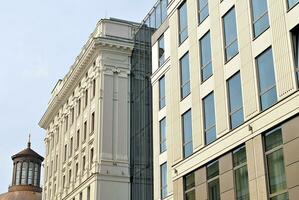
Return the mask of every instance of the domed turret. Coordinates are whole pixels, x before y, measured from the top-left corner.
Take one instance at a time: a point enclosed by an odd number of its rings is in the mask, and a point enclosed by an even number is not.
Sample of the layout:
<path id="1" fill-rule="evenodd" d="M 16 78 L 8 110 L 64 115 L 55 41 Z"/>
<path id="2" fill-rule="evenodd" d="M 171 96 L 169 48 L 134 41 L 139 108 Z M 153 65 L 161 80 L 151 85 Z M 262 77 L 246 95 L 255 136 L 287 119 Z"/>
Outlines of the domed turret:
<path id="1" fill-rule="evenodd" d="M 0 200 L 29 200 L 41 200 L 41 196 L 42 188 L 40 187 L 40 183 L 41 165 L 44 159 L 44 158 L 37 153 L 31 149 L 30 136 L 27 148 L 16 154 L 12 156 L 13 164 L 13 168 L 12 183 L 9 188 L 9 192 L 2 195 L 0 195 Z"/>

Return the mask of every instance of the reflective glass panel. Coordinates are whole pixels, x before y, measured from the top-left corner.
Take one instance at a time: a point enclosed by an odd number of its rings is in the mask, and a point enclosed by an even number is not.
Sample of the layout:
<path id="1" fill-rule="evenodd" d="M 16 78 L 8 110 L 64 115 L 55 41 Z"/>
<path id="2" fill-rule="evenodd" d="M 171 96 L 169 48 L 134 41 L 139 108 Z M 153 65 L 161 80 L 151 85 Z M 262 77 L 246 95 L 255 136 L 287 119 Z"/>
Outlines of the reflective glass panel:
<path id="1" fill-rule="evenodd" d="M 165 152 L 167 148 L 166 139 L 166 118 L 165 118 L 161 120 L 160 123 L 160 153 L 164 152 L 164 150 Z"/>
<path id="2" fill-rule="evenodd" d="M 190 94 L 190 80 L 189 63 L 189 56 L 187 52 L 180 60 L 181 76 L 181 98 L 185 98 L 186 96 Z"/>
<path id="3" fill-rule="evenodd" d="M 233 7 L 223 18 L 224 33 L 225 39 L 225 60 L 228 61 L 238 53 L 238 47 L 237 34 L 236 19 L 235 12 L 235 8 Z"/>
<path id="4" fill-rule="evenodd" d="M 212 142 L 216 139 L 216 134 L 215 121 L 215 117 L 214 98 L 214 94 L 212 93 L 203 99 L 204 121 L 204 126 L 205 132 L 206 144 L 210 144 Z"/>
<path id="5" fill-rule="evenodd" d="M 166 104 L 165 99 L 165 77 L 163 76 L 159 81 L 159 107 L 161 110 L 164 106 L 165 108 L 165 102 Z"/>
<path id="6" fill-rule="evenodd" d="M 192 126 L 191 109 L 184 114 L 183 113 L 182 118 L 183 136 L 183 140 L 184 158 L 185 158 L 189 156 L 193 153 L 192 144 Z"/>
<path id="7" fill-rule="evenodd" d="M 200 41 L 200 53 L 201 69 L 201 73 L 202 81 L 204 81 L 208 79 L 213 73 L 212 69 L 211 52 L 210 34 L 210 32 L 208 32 Z"/>
<path id="8" fill-rule="evenodd" d="M 185 1 L 184 3 L 179 9 L 179 43 L 182 43 L 188 36 L 188 28 L 187 11 L 187 6 Z"/>
<path id="9" fill-rule="evenodd" d="M 269 27 L 269 23 L 267 5 L 267 0 L 252 0 L 252 7 L 253 19 L 254 37 L 257 37 Z"/>
<path id="10" fill-rule="evenodd" d="M 209 15 L 209 11 L 208 0 L 198 0 L 199 14 L 199 23 L 203 22 Z"/>
<path id="11" fill-rule="evenodd" d="M 163 163 L 165 164 L 161 165 L 161 197 L 162 199 L 166 197 L 168 192 L 167 191 L 167 163 Z"/>
<path id="12" fill-rule="evenodd" d="M 291 8 L 295 6 L 295 5 L 299 3 L 299 0 L 288 0 L 288 4 L 289 8 Z"/>

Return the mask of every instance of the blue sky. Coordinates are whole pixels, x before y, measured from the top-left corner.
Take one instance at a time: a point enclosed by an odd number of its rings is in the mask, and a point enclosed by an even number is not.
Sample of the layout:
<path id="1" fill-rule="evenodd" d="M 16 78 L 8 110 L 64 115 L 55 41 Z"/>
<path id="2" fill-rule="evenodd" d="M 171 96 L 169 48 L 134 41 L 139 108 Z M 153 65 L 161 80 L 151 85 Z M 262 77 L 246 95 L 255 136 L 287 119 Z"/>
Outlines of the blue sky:
<path id="1" fill-rule="evenodd" d="M 12 165 L 11 156 L 25 148 L 28 140 L 28 134 L 31 133 L 32 137 L 32 148 L 44 156 L 44 140 L 45 132 L 37 125 L 47 107 L 47 103 L 50 98 L 50 93 L 55 84 L 58 79 L 63 77 L 73 63 L 75 58 L 79 53 L 81 48 L 88 38 L 90 33 L 94 30 L 96 24 L 99 19 L 107 17 L 114 17 L 133 21 L 140 22 L 155 3 L 155 0 L 111 0 L 107 1 L 101 0 L 29 0 L 24 1 L 11 0 L 1 2 L 0 11 L 0 104 L 1 111 L 0 118 L 1 125 L 0 132 L 0 193 L 7 192 L 8 187 L 11 182 L 12 170 Z"/>

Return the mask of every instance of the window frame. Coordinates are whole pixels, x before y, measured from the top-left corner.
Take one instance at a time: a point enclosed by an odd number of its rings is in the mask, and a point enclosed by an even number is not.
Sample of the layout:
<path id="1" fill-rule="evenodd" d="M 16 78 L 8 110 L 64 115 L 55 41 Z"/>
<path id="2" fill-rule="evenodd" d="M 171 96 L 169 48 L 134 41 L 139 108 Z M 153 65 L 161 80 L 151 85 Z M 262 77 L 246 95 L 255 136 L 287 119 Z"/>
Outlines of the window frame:
<path id="1" fill-rule="evenodd" d="M 167 151 L 167 138 L 166 123 L 166 117 L 165 117 L 159 121 L 159 128 L 160 144 L 160 154 L 165 153 L 163 152 Z M 162 139 L 162 129 L 161 125 L 163 124 L 164 121 L 165 127 L 165 138 L 164 140 L 160 140 Z M 165 149 L 162 149 L 162 145 L 165 144 Z"/>
<path id="2" fill-rule="evenodd" d="M 204 139 L 205 145 L 208 145 L 212 143 L 217 140 L 217 136 L 216 123 L 216 119 L 215 100 L 214 91 L 211 91 L 210 93 L 205 96 L 202 100 L 202 108 L 203 124 L 204 126 L 203 127 Z M 210 96 L 211 95 L 213 95 L 213 100 L 214 112 L 214 116 L 215 122 L 214 120 L 214 125 L 210 126 L 211 127 L 206 127 L 206 112 L 205 103 L 204 103 L 206 98 Z M 215 129 L 215 140 L 209 143 L 207 143 L 207 132 L 213 129 L 214 127 Z"/>
<path id="3" fill-rule="evenodd" d="M 193 148 L 193 138 L 192 121 L 192 113 L 191 108 L 185 112 L 181 115 L 181 124 L 182 138 L 182 142 L 183 154 L 183 158 L 185 159 L 189 157 L 194 153 Z M 187 116 L 185 115 L 189 113 L 190 111 L 190 118 L 191 122 L 190 120 L 191 128 L 191 141 L 187 141 L 187 143 L 184 138 L 185 137 L 185 133 L 184 129 L 185 125 L 184 120 L 184 116 Z M 191 142 L 192 152 L 190 154 L 186 155 L 185 154 L 185 147 L 190 144 Z"/>
<path id="4" fill-rule="evenodd" d="M 213 76 L 213 72 L 212 57 L 212 48 L 211 41 L 210 30 L 206 32 L 199 40 L 199 47 L 200 53 L 199 51 L 200 57 L 200 69 L 201 83 L 205 82 L 206 81 L 211 77 Z M 202 40 L 206 37 L 208 36 L 209 38 L 210 54 L 210 61 L 207 63 L 203 64 L 203 49 Z M 209 76 L 204 79 L 203 74 L 203 70 L 208 67 L 211 66 L 211 70 L 212 72 Z"/>
<path id="5" fill-rule="evenodd" d="M 161 199 L 165 199 L 168 195 L 168 188 L 167 179 L 168 179 L 167 175 L 167 162 L 164 162 L 164 163 L 160 165 L 160 195 Z M 166 174 L 166 185 L 163 186 L 163 180 L 162 182 L 163 177 L 163 173 L 166 173 L 165 176 Z M 162 195 L 165 193 L 163 193 L 166 189 L 166 196 Z M 163 172 L 163 169 L 165 169 L 165 172 Z M 163 168 L 164 167 L 166 168 Z"/>
<path id="6" fill-rule="evenodd" d="M 184 195 L 184 199 L 186 199 L 186 195 L 189 193 L 194 191 L 195 196 L 196 198 L 196 191 L 195 176 L 195 172 L 192 172 L 188 174 L 183 177 L 183 185 Z M 188 176 L 191 176 L 191 174 L 194 178 L 194 183 L 193 187 L 192 187 L 188 189 L 186 189 L 187 187 L 186 188 L 187 184 L 186 186 L 186 180 Z"/>
<path id="7" fill-rule="evenodd" d="M 164 65 L 162 64 L 164 64 L 166 60 L 165 59 L 165 38 L 163 33 L 159 38 L 158 41 L 158 66 L 160 67 Z M 163 53 L 160 57 L 160 48 L 161 50 L 160 46 L 162 39 L 163 41 Z"/>
<path id="8" fill-rule="evenodd" d="M 209 16 L 210 12 L 209 14 L 209 3 L 208 0 L 206 0 L 206 4 L 203 6 L 201 6 L 200 1 L 201 0 L 197 0 L 197 3 L 198 7 L 197 5 L 198 9 L 197 7 L 198 22 L 199 25 L 205 21 Z M 207 6 L 208 8 L 207 7 L 208 11 L 208 15 L 201 19 L 200 16 L 201 12 L 205 9 L 206 9 Z"/>
<path id="9" fill-rule="evenodd" d="M 186 41 L 189 35 L 188 30 L 188 14 L 187 5 L 187 1 L 185 1 L 187 0 L 183 1 L 180 5 L 177 10 L 178 10 L 178 27 L 179 45 L 180 45 Z M 181 13 L 180 11 L 183 6 L 186 6 L 186 13 L 187 23 L 186 28 L 185 26 L 182 30 L 182 28 L 180 19 Z M 181 36 L 184 31 L 187 31 L 187 35 L 185 39 L 184 37 L 182 40 Z"/>
<path id="10" fill-rule="evenodd" d="M 191 94 L 191 88 L 190 71 L 190 66 L 189 51 L 188 51 L 179 59 L 180 73 L 180 92 L 181 100 L 185 99 L 185 98 Z M 182 61 L 184 58 L 188 59 L 188 80 L 183 83 L 182 76 L 183 78 L 182 74 L 183 70 L 182 65 Z M 189 91 L 184 97 L 183 92 L 183 88 L 187 85 L 189 84 Z M 185 57 L 188 56 L 187 58 Z"/>
<path id="11" fill-rule="evenodd" d="M 166 91 L 166 84 L 165 75 L 164 75 L 159 79 L 158 84 L 159 82 L 159 110 L 163 109 L 166 105 L 166 93 L 165 95 Z M 161 81 L 165 82 L 164 83 L 164 96 L 161 96 Z M 161 103 L 164 102 L 164 104 Z"/>
<path id="12" fill-rule="evenodd" d="M 254 19 L 254 11 L 253 0 L 250 0 L 250 4 L 251 16 L 251 22 L 252 32 L 253 40 L 255 40 L 257 38 L 269 29 L 270 27 L 269 11 L 268 6 L 268 2 L 269 1 L 265 0 L 267 5 L 267 10 L 263 13 L 255 20 Z M 268 24 L 267 28 L 266 28 L 258 34 L 255 33 L 255 23 L 261 20 L 265 15 L 269 15 L 266 17 L 268 17 Z"/>

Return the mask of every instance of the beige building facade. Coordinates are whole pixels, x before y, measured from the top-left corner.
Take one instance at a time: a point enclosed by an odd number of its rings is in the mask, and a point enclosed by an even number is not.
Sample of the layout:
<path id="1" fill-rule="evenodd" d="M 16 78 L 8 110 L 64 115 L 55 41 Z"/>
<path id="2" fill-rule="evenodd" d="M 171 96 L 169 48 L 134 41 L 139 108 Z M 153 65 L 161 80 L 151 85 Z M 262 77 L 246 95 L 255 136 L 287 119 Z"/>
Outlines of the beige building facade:
<path id="1" fill-rule="evenodd" d="M 299 196 L 299 159 L 298 155 L 299 135 L 299 94 L 298 90 L 299 74 L 299 0 L 289 0 L 170 0 L 167 7 L 167 19 L 152 36 L 152 59 L 153 137 L 154 199 L 197 200 L 297 200 Z"/>
<path id="2" fill-rule="evenodd" d="M 70 70 L 63 79 L 59 80 L 52 92 L 52 96 L 47 109 L 39 124 L 46 132 L 45 144 L 46 148 L 46 153 L 44 165 L 45 175 L 43 190 L 43 200 L 71 200 L 75 199 L 82 200 L 100 199 L 105 200 L 109 199 L 114 200 L 120 199 L 129 200 L 130 196 L 129 129 L 129 111 L 130 107 L 129 96 L 130 88 L 129 81 L 131 52 L 133 48 L 133 37 L 136 24 L 116 19 L 104 19 L 99 22 Z"/>

